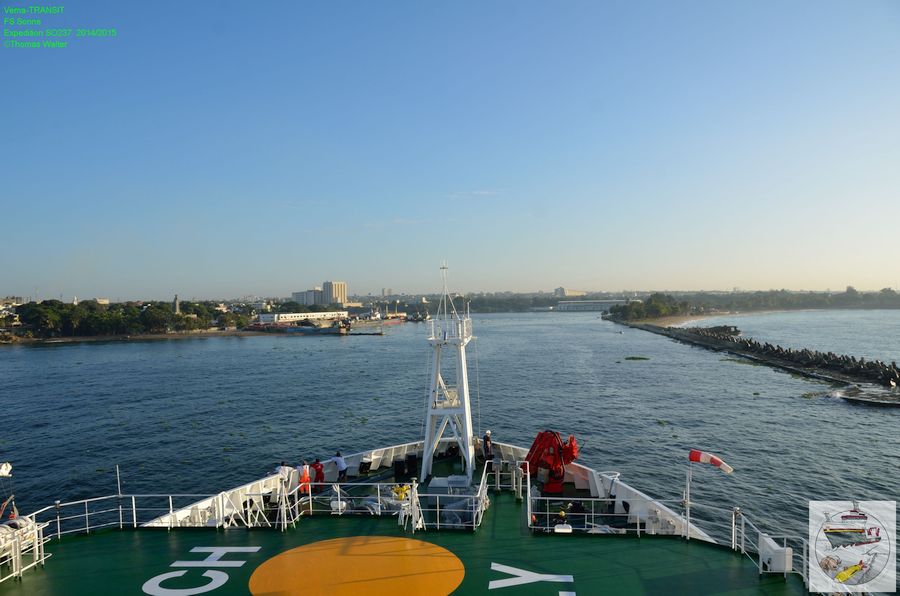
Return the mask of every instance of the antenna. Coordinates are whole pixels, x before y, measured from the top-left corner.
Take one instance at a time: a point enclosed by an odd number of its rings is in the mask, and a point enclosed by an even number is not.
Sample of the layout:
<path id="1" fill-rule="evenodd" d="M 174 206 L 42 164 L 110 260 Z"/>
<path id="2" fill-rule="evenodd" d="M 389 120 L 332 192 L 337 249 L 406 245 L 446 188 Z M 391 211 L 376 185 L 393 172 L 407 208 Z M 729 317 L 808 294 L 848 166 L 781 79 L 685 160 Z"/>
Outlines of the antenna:
<path id="1" fill-rule="evenodd" d="M 451 312 L 459 320 L 459 315 L 457 311 L 448 287 L 448 278 L 449 268 L 446 260 L 443 260 L 440 268 L 442 280 L 442 292 L 437 315 L 443 315 L 444 320 L 449 320 Z"/>

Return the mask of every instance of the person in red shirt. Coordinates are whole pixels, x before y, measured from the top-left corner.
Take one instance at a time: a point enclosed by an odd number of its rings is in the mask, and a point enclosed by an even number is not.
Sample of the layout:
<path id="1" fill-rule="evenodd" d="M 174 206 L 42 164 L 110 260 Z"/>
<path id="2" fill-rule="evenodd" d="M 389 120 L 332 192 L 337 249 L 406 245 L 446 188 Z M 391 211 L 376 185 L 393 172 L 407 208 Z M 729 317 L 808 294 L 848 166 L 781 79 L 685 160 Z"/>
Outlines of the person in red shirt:
<path id="1" fill-rule="evenodd" d="M 314 492 L 319 492 L 323 488 L 322 484 L 325 480 L 324 467 L 319 458 L 316 458 L 314 463 L 310 467 L 314 470 L 315 474 L 314 479 Z"/>

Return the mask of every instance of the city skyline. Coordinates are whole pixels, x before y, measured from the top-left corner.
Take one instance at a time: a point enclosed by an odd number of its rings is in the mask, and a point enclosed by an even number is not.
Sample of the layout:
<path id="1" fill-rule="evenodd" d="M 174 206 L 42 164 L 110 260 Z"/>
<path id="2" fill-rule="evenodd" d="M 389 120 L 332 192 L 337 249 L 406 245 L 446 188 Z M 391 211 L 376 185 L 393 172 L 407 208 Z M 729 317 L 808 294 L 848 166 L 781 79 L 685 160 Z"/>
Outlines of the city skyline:
<path id="1" fill-rule="evenodd" d="M 822 290 L 898 288 L 900 156 L 900 36 L 900 3 L 725 3 L 702 0 L 694 3 L 511 2 L 428 5 L 410 2 L 342 7 L 330 4 L 270 2 L 260 20 L 202 2 L 183 5 L 83 2 L 53 22 L 61 27 L 97 20 L 117 24 L 120 37 L 55 51 L 3 50 L 16 64 L 14 92 L 0 95 L 0 109 L 10 117 L 1 149 L 5 251 L 0 251 L 0 294 L 169 300 L 173 294 L 202 297 L 289 296 L 315 279 L 343 279 L 364 296 L 388 286 L 416 295 L 440 290 L 439 263 L 450 261 L 450 288 L 458 292 L 551 291 L 560 285 L 585 291 L 771 289 Z"/>
<path id="2" fill-rule="evenodd" d="M 842 294 L 850 288 L 864 294 L 875 294 L 887 289 L 900 293 L 900 288 L 887 286 L 879 288 L 858 288 L 853 285 L 839 288 L 809 289 L 769 288 L 712 288 L 706 289 L 684 288 L 636 288 L 576 290 L 574 294 L 561 295 L 558 288 L 515 291 L 509 290 L 450 290 L 453 295 L 540 295 L 567 300 L 577 300 L 596 295 L 646 295 L 656 293 L 681 295 L 686 294 L 742 294 L 786 291 L 797 294 Z M 297 302 L 302 305 L 328 305 L 321 288 L 315 288 L 319 295 L 317 301 L 298 297 L 312 291 L 291 292 L 285 295 L 275 293 L 247 294 L 228 296 L 186 296 L 175 293 L 174 297 L 183 302 L 245 302 L 268 301 Z M 18 298 L 20 303 L 48 300 L 57 300 L 65 303 L 98 301 L 102 304 L 149 301 L 160 302 L 172 301 L 173 296 L 112 297 L 104 295 L 44 295 L 3 293 L 0 289 L 0 300 L 7 298 Z M 424 296 L 440 296 L 440 289 L 434 289 L 418 292 L 399 290 L 388 295 L 381 292 L 354 292 L 346 294 L 347 299 L 358 298 L 382 301 L 388 298 L 397 299 L 413 299 Z"/>

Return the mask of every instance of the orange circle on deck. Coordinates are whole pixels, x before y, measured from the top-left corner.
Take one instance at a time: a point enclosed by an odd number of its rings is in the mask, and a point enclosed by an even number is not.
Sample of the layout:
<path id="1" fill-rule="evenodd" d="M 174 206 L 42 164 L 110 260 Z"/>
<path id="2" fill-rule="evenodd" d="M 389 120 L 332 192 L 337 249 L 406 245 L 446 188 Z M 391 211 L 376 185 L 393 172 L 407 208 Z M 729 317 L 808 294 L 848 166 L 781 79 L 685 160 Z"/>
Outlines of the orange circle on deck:
<path id="1" fill-rule="evenodd" d="M 457 588 L 464 578 L 465 570 L 459 558 L 447 549 L 434 544 L 414 539 L 379 536 L 359 536 L 320 541 L 285 551 L 267 560 L 254 571 L 250 579 L 249 588 L 253 595 L 277 594 L 378 595 L 396 596 L 400 594 L 448 594 Z"/>

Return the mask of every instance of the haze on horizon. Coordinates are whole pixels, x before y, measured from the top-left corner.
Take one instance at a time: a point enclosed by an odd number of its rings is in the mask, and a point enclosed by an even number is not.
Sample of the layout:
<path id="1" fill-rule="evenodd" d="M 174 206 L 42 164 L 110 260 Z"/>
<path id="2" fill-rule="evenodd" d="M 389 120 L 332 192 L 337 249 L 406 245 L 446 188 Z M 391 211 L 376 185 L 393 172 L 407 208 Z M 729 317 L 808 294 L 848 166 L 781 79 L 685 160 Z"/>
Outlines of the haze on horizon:
<path id="1" fill-rule="evenodd" d="M 5 115 L 0 152 L 4 250 L 0 252 L 0 296 L 143 298 L 285 296 L 331 279 L 346 280 L 352 293 L 433 292 L 440 288 L 439 263 L 450 262 L 450 286 L 456 291 L 647 290 L 900 288 L 900 109 L 900 4 L 893 2 L 565 2 L 379 2 L 356 4 L 273 2 L 262 5 L 202 1 L 140 3 L 93 0 L 67 8 L 65 20 L 119 28 L 116 40 L 89 40 L 60 51 L 0 49 L 8 79 L 0 104 Z"/>

